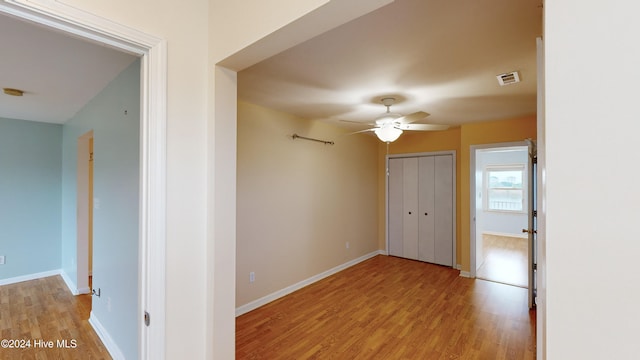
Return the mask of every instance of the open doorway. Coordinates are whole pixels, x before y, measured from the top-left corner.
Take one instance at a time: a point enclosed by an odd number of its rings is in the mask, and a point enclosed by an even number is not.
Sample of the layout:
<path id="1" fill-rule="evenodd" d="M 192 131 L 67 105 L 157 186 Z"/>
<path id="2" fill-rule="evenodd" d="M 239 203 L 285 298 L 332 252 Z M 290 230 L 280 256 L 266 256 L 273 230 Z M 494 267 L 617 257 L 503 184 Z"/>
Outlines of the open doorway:
<path id="1" fill-rule="evenodd" d="M 77 178 L 76 182 L 77 218 L 77 254 L 77 277 L 78 293 L 83 294 L 91 293 L 91 283 L 93 252 L 93 147 L 94 131 L 90 131 L 78 137 L 77 146 Z"/>
<path id="2" fill-rule="evenodd" d="M 136 227 L 130 226 L 127 230 L 132 233 L 130 247 L 136 250 L 126 253 L 135 259 L 127 259 L 127 264 L 135 265 L 126 274 L 138 273 L 128 282 L 135 291 L 125 291 L 121 289 L 123 266 L 102 267 L 101 273 L 110 275 L 101 280 L 112 292 L 102 298 L 101 319 L 108 319 L 105 323 L 90 322 L 111 353 L 118 353 L 119 347 L 130 357 L 148 358 L 161 358 L 156 353 L 163 351 L 164 335 L 164 316 L 156 316 L 152 327 L 144 326 L 145 314 L 164 314 L 165 214 L 165 145 L 166 113 L 162 109 L 166 99 L 166 60 L 165 43 L 160 39 L 104 20 L 88 13 L 69 13 L 75 10 L 62 4 L 54 4 L 46 9 L 40 9 L 37 4 L 16 4 L 0 3 L 0 16 L 8 16 L 39 25 L 53 33 L 62 32 L 72 38 L 89 40 L 85 43 L 96 43 L 139 58 L 138 65 L 127 68 L 136 70 L 139 75 L 128 77 L 139 91 L 126 98 L 138 103 L 135 108 L 141 111 L 119 113 L 119 118 L 129 116 L 136 132 L 128 132 L 139 144 L 129 152 L 139 156 L 114 157 L 114 162 L 130 161 L 125 165 L 141 179 L 130 178 L 136 189 L 121 196 L 136 205 L 129 218 L 135 219 Z M 76 223 L 67 227 L 63 226 L 63 239 L 74 240 L 62 243 L 61 271 L 69 288 L 74 294 L 89 291 L 88 277 L 89 255 L 88 243 L 80 253 L 75 245 Z M 75 212 L 76 196 L 73 171 L 73 166 L 69 166 L 69 176 L 65 184 L 73 184 L 73 189 L 63 189 L 62 211 Z M 75 271 L 80 256 L 84 256 L 86 264 L 82 267 L 87 276 L 81 276 Z M 82 134 L 70 133 L 68 139 L 73 142 Z M 111 255 L 111 263 L 117 265 L 120 258 Z M 119 301 L 134 305 L 123 310 Z M 71 162 L 76 162 L 71 152 L 67 158 Z M 114 319 L 124 319 L 121 327 Z M 51 55 L 32 58 L 50 59 Z M 96 179 L 103 177 L 96 170 Z M 112 195 L 108 200 L 120 199 Z M 120 329 L 126 327 L 130 335 Z M 112 142 L 122 148 L 121 142 Z M 103 213 L 107 212 L 103 203 Z M 150 267 L 158 271 L 149 271 Z"/>
<path id="3" fill-rule="evenodd" d="M 526 143 L 474 149 L 475 159 L 474 165 L 475 179 L 473 196 L 475 200 L 475 274 L 477 278 L 525 288 L 529 287 L 528 266 L 529 251 L 528 236 L 522 230 L 528 228 L 529 191 L 528 193 L 529 171 L 528 163 L 529 151 Z"/>

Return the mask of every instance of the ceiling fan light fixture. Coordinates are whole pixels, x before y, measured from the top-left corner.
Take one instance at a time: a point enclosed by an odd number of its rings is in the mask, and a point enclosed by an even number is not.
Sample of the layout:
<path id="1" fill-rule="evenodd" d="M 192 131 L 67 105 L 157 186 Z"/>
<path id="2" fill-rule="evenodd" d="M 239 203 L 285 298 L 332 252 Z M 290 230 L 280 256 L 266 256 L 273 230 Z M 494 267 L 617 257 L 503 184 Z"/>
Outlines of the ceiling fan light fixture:
<path id="1" fill-rule="evenodd" d="M 376 135 L 381 141 L 389 143 L 394 141 L 398 139 L 399 137 L 403 132 L 403 130 L 396 128 L 392 126 L 382 126 L 384 127 L 376 128 L 374 131 Z"/>
<path id="2" fill-rule="evenodd" d="M 387 123 L 392 123 L 396 120 L 402 117 L 402 115 L 397 113 L 385 112 L 379 116 L 375 119 L 375 123 L 379 125 L 383 125 Z"/>

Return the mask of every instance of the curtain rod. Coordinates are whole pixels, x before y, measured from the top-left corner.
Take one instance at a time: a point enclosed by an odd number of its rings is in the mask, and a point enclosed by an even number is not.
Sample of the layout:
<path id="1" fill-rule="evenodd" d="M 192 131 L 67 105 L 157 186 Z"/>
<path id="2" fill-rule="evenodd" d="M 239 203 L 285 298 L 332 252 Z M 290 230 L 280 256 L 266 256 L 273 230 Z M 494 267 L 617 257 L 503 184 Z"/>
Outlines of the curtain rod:
<path id="1" fill-rule="evenodd" d="M 301 136 L 297 134 L 293 134 L 292 137 L 294 140 L 298 138 L 306 140 L 318 142 L 322 143 L 326 145 L 332 145 L 336 144 L 332 141 L 328 141 L 317 139 Z"/>

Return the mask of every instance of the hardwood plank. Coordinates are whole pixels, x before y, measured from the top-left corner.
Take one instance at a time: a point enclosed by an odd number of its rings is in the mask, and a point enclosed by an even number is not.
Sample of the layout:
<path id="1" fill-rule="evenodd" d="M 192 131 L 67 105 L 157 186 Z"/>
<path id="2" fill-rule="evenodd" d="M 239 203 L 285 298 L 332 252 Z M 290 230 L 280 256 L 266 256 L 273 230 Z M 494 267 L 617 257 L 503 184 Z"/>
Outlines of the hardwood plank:
<path id="1" fill-rule="evenodd" d="M 91 306 L 91 295 L 85 295 L 73 296 L 69 291 L 59 275 L 45 278 L 7 285 L 0 286 L 0 327 L 1 339 L 30 341 L 30 347 L 21 348 L 0 348 L 0 359 L 111 359 L 106 349 L 88 322 Z M 46 348 L 40 345 L 52 340 L 52 348 Z"/>
<path id="2" fill-rule="evenodd" d="M 236 323 L 236 359 L 531 359 L 535 358 L 535 312 L 527 310 L 527 289 L 490 282 L 459 277 L 459 272 L 446 267 L 389 256 L 377 256 L 237 318 Z"/>
<path id="3" fill-rule="evenodd" d="M 527 288 L 528 284 L 528 239 L 488 234 L 483 234 L 483 258 L 481 264 L 479 264 L 476 275 L 478 278 Z"/>

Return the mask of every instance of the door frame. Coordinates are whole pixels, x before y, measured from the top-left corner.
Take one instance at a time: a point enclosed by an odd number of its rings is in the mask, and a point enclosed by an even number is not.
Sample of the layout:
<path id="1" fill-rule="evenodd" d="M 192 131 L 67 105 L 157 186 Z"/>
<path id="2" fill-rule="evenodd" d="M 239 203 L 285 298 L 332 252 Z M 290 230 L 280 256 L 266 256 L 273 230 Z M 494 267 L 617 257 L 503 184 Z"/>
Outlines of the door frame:
<path id="1" fill-rule="evenodd" d="M 452 181 L 453 185 L 452 212 L 453 213 L 452 230 L 453 241 L 452 248 L 452 268 L 457 269 L 460 267 L 457 257 L 457 203 L 457 183 L 456 150 L 448 150 L 446 151 L 424 152 L 417 153 L 387 154 L 385 157 L 385 238 L 386 254 L 389 255 L 389 243 L 390 239 L 389 232 L 389 159 L 394 158 L 423 157 L 424 156 L 451 155 L 452 157 Z"/>
<path id="2" fill-rule="evenodd" d="M 77 220 L 76 223 L 76 272 L 77 276 L 76 280 L 77 294 L 87 294 L 91 292 L 88 279 L 90 258 L 92 256 L 89 252 L 89 247 L 90 207 L 91 198 L 90 200 L 89 188 L 91 184 L 89 177 L 90 141 L 93 137 L 93 129 L 77 138 L 77 164 L 76 197 Z"/>
<path id="3" fill-rule="evenodd" d="M 140 57 L 141 61 L 141 87 L 140 100 L 141 104 L 140 133 L 140 188 L 138 286 L 138 317 L 137 326 L 139 350 L 139 359 L 165 359 L 165 308 L 166 184 L 166 131 L 167 65 L 167 45 L 165 40 L 122 25 L 62 3 L 42 0 L 0 0 L 0 13 L 38 24 L 54 31 L 59 31 Z M 144 326 L 144 312 L 154 314 L 152 326 Z"/>
<path id="4" fill-rule="evenodd" d="M 476 214 L 476 162 L 476 150 L 507 148 L 517 146 L 528 147 L 528 144 L 525 140 L 517 142 L 493 143 L 488 144 L 472 145 L 470 147 L 470 176 L 469 181 L 470 191 L 469 195 L 470 205 L 470 225 L 470 236 L 469 240 L 470 246 L 470 267 L 468 277 L 472 278 L 476 278 L 477 263 L 476 258 L 477 251 L 476 246 Z M 532 201 L 532 199 L 528 199 L 528 201 Z"/>

